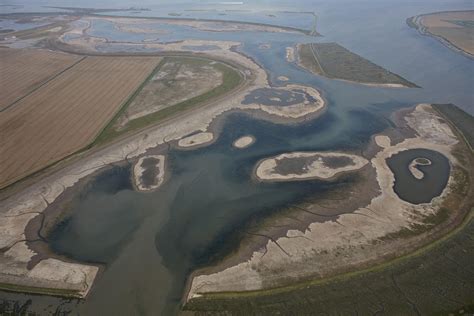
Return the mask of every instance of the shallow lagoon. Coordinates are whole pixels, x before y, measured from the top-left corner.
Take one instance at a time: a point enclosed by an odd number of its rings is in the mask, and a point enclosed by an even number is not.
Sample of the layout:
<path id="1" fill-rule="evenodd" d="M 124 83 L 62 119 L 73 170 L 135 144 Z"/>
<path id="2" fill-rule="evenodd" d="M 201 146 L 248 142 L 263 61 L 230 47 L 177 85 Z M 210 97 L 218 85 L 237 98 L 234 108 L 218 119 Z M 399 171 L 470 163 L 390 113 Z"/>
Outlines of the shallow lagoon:
<path id="1" fill-rule="evenodd" d="M 474 70 L 473 61 L 451 51 L 433 39 L 420 36 L 405 24 L 405 18 L 420 13 L 447 9 L 444 2 L 427 0 L 413 4 L 394 2 L 388 15 L 379 16 L 380 2 L 366 1 L 357 10 L 348 2 L 329 4 L 300 1 L 303 9 L 311 3 L 320 15 L 319 25 L 323 38 L 270 33 L 257 36 L 253 33 L 235 32 L 205 34 L 180 34 L 181 38 L 241 40 L 245 43 L 240 50 L 252 57 L 267 70 L 273 83 L 280 74 L 289 77 L 291 83 L 307 84 L 321 89 L 329 105 L 328 112 L 317 119 L 299 126 L 284 126 L 256 120 L 241 114 L 233 114 L 226 119 L 216 142 L 210 146 L 193 151 L 173 151 L 167 156 L 172 176 L 157 192 L 148 194 L 133 191 L 129 181 L 129 167 L 117 168 L 104 172 L 79 197 L 72 209 L 72 213 L 51 237 L 56 251 L 84 261 L 108 263 L 106 270 L 97 280 L 87 300 L 82 301 L 0 292 L 0 297 L 18 302 L 37 312 L 69 311 L 87 314 L 169 314 L 179 306 L 186 273 L 194 266 L 204 264 L 230 250 L 246 221 L 255 216 L 260 216 L 337 186 L 316 181 L 264 184 L 254 182 L 251 178 L 252 167 L 259 159 L 292 150 L 349 150 L 363 147 L 373 133 L 379 132 L 388 126 L 386 119 L 391 111 L 420 102 L 457 103 L 470 113 L 474 113 L 472 106 L 473 93 L 470 84 Z M 382 89 L 335 81 L 312 75 L 285 61 L 285 48 L 297 42 L 314 41 L 334 41 L 419 85 L 422 89 Z M 247 20 L 277 24 L 283 20 L 263 13 L 227 12 L 222 18 Z M 246 134 L 256 135 L 256 144 L 243 150 L 232 148 L 232 141 Z M 285 26 L 310 27 L 312 20 L 296 15 L 286 20 Z M 218 13 L 188 13 L 192 16 L 216 17 Z M 468 2 L 449 3 L 450 8 L 467 7 Z M 272 49 L 259 49 L 262 42 L 271 42 Z M 157 14 L 152 10 L 141 15 Z"/>
<path id="2" fill-rule="evenodd" d="M 450 173 L 450 164 L 448 159 L 443 155 L 435 151 L 423 149 L 412 149 L 403 151 L 394 155 L 387 160 L 387 164 L 395 175 L 394 192 L 402 199 L 413 204 L 428 203 L 434 198 L 440 195 L 446 186 Z M 425 175 L 422 179 L 416 179 L 409 170 L 408 166 L 415 158 L 426 158 L 432 163 L 428 165 L 420 165 L 416 167 Z"/>

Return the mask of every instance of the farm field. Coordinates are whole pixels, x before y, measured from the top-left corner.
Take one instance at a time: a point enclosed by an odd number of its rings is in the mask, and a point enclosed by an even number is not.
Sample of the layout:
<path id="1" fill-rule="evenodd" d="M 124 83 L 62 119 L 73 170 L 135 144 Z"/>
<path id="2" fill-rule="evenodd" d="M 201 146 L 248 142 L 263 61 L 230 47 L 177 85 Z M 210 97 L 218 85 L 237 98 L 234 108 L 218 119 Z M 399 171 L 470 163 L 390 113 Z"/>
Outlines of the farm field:
<path id="1" fill-rule="evenodd" d="M 300 66 L 316 74 L 324 76 L 333 79 L 338 79 L 352 81 L 366 84 L 402 86 L 411 87 L 416 87 L 416 85 L 393 73 L 348 50 L 337 43 L 314 43 L 312 44 L 301 44 L 298 48 Z"/>
<path id="2" fill-rule="evenodd" d="M 0 64 L 0 87 L 0 111 L 2 111 L 20 98 L 31 92 L 42 84 L 60 73 L 80 60 L 83 57 L 62 53 L 43 50 L 11 49 L 5 48 L 0 48 L 0 58 L 2 61 Z"/>
<path id="3" fill-rule="evenodd" d="M 474 55 L 474 39 L 472 31 L 474 27 L 474 10 L 472 11 L 439 12 L 412 18 L 409 24 L 415 27 L 422 26 L 422 32 L 426 32 L 447 41 L 451 45 L 471 55 Z"/>
<path id="4" fill-rule="evenodd" d="M 47 83 L 3 112 L 0 118 L 0 147 L 3 151 L 0 155 L 0 189 L 57 161 L 85 147 L 92 142 L 127 100 L 150 74 L 160 62 L 160 58 L 136 57 L 87 57 L 63 73 Z"/>

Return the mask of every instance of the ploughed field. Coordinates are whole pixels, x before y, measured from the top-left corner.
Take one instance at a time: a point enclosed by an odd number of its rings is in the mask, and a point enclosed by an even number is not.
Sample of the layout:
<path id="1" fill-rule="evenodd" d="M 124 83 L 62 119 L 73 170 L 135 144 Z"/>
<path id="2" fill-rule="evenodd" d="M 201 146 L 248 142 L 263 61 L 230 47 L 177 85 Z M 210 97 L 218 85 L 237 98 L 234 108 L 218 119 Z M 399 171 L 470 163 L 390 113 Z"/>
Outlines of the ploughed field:
<path id="1" fill-rule="evenodd" d="M 0 74 L 0 112 L 6 108 L 13 105 L 17 100 L 41 86 L 44 82 L 53 78 L 79 61 L 83 57 L 67 54 L 43 50 L 11 49 L 0 48 Z"/>
<path id="2" fill-rule="evenodd" d="M 12 106 L 2 112 L 0 116 L 0 149 L 0 189 L 18 180 L 68 156 L 90 144 L 119 110 L 127 100 L 146 79 L 159 63 L 161 58 L 139 57 L 86 57 L 33 92 L 27 95 Z M 28 68 L 28 62 L 21 67 Z"/>
<path id="3" fill-rule="evenodd" d="M 457 48 L 471 55 L 474 55 L 474 39 L 473 35 L 474 21 L 474 10 L 469 11 L 438 12 L 414 17 L 408 20 L 408 24 L 416 28 L 422 27 L 422 32 L 426 32 L 442 39 Z"/>
<path id="4" fill-rule="evenodd" d="M 301 44 L 298 49 L 299 55 L 299 62 L 302 67 L 316 74 L 335 79 L 339 79 L 370 84 L 384 84 L 411 87 L 416 87 L 416 85 L 393 73 L 348 50 L 336 43 L 313 43 L 311 44 Z"/>

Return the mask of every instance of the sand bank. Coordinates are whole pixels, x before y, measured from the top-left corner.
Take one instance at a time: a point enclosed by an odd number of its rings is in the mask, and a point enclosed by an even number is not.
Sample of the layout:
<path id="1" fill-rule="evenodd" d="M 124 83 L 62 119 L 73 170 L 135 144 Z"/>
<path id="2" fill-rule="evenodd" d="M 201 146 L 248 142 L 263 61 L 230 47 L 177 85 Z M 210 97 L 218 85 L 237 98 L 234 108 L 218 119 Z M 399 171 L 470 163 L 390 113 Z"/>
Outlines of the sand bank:
<path id="1" fill-rule="evenodd" d="M 270 158 L 262 160 L 257 166 L 255 172 L 257 178 L 262 181 L 293 181 L 314 179 L 325 180 L 333 179 L 341 174 L 358 170 L 365 166 L 369 162 L 361 156 L 342 153 L 312 152 L 293 152 L 291 153 L 286 153 Z"/>
<path id="2" fill-rule="evenodd" d="M 140 191 L 151 191 L 156 189 L 161 186 L 164 180 L 165 174 L 165 156 L 161 155 L 150 155 L 141 157 L 135 164 L 133 170 L 134 183 L 136 188 Z"/>
<path id="3" fill-rule="evenodd" d="M 422 161 L 418 158 L 416 158 L 409 164 L 408 168 L 411 173 L 416 179 L 420 180 L 424 178 L 424 172 L 417 168 L 417 166 L 430 165 L 431 165 L 431 161 L 430 161 L 425 158 L 422 159 L 426 160 L 425 159 L 428 161 Z"/>
<path id="4" fill-rule="evenodd" d="M 199 298 L 209 292 L 234 292 L 267 289 L 286 285 L 311 278 L 323 278 L 341 271 L 348 271 L 352 268 L 363 266 L 394 255 L 400 250 L 426 241 L 427 235 L 437 230 L 433 227 L 418 236 L 414 233 L 414 239 L 394 238 L 400 231 L 417 229 L 425 224 L 425 219 L 437 215 L 446 199 L 457 184 L 452 173 L 442 196 L 433 199 L 431 203 L 414 205 L 400 199 L 393 190 L 394 176 L 386 163 L 386 159 L 401 151 L 414 148 L 425 148 L 441 152 L 456 166 L 458 162 L 451 152 L 458 142 L 450 127 L 433 112 L 429 105 L 418 105 L 414 111 L 405 117 L 404 123 L 418 134 L 414 137 L 406 139 L 392 146 L 385 137 L 378 137 L 376 141 L 384 146 L 370 161 L 371 167 L 375 169 L 377 182 L 380 188 L 380 194 L 372 199 L 368 205 L 337 216 L 335 220 L 311 223 L 305 231 L 289 230 L 284 237 L 269 240 L 263 248 L 255 251 L 247 261 L 230 265 L 225 260 L 220 264 L 223 268 L 215 267 L 212 271 L 219 271 L 207 275 L 196 273 L 191 282 L 187 299 Z M 321 212 L 317 204 L 305 205 L 306 212 Z"/>
<path id="5" fill-rule="evenodd" d="M 252 145 L 255 141 L 255 137 L 251 135 L 248 135 L 241 137 L 234 141 L 233 144 L 234 147 L 237 148 L 241 149 L 246 148 Z"/>
<path id="6" fill-rule="evenodd" d="M 183 148 L 187 148 L 200 146 L 209 144 L 213 141 L 214 137 L 213 133 L 207 132 L 201 132 L 196 134 L 186 137 L 183 138 L 178 141 L 178 146 Z"/>

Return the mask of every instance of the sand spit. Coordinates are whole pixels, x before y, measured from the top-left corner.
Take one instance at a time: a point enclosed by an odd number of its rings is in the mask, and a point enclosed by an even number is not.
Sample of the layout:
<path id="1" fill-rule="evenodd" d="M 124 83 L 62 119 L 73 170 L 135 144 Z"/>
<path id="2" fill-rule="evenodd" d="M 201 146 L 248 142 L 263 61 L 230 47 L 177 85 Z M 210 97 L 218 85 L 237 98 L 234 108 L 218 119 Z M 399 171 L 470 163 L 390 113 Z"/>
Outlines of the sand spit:
<path id="1" fill-rule="evenodd" d="M 246 135 L 246 136 L 241 137 L 234 141 L 233 144 L 234 147 L 240 149 L 246 148 L 252 145 L 255 141 L 256 140 L 254 136 L 250 135 Z"/>
<path id="2" fill-rule="evenodd" d="M 384 148 L 389 148 L 391 145 L 391 140 L 388 136 L 384 135 L 379 135 L 375 136 L 375 142 L 379 147 Z"/>
<path id="3" fill-rule="evenodd" d="M 385 160 L 397 153 L 408 149 L 421 148 L 435 150 L 445 155 L 456 168 L 458 163 L 451 153 L 458 140 L 448 125 L 436 115 L 429 105 L 417 105 L 415 110 L 405 117 L 405 123 L 418 134 L 414 137 L 406 139 L 395 145 L 390 145 L 385 137 L 377 137 L 376 142 L 385 146 L 369 161 L 376 172 L 377 181 L 380 188 L 380 194 L 371 200 L 369 205 L 359 208 L 352 213 L 345 213 L 338 216 L 336 221 L 313 222 L 306 231 L 289 230 L 286 236 L 269 241 L 264 248 L 254 252 L 248 261 L 228 267 L 225 260 L 221 263 L 222 271 L 217 266 L 214 271 L 221 271 L 207 275 L 196 273 L 190 284 L 187 300 L 212 292 L 234 292 L 267 289 L 313 278 L 320 278 L 332 275 L 338 271 L 346 271 L 375 262 L 386 256 L 392 255 L 410 240 L 385 237 L 393 235 L 405 229 L 411 230 L 418 225 L 427 225 L 422 221 L 427 217 L 436 215 L 442 203 L 456 185 L 452 173 L 444 192 L 430 203 L 414 205 L 400 199 L 393 190 L 394 177 Z M 308 212 L 319 210 L 314 206 L 308 206 Z M 417 243 L 421 242 L 423 235 L 416 239 Z"/>
<path id="4" fill-rule="evenodd" d="M 276 78 L 280 81 L 286 81 L 284 82 L 289 81 L 289 78 L 285 76 L 279 76 Z"/>
<path id="5" fill-rule="evenodd" d="M 135 164 L 133 170 L 134 183 L 136 188 L 140 191 L 151 191 L 155 190 L 160 187 L 164 180 L 165 174 L 165 155 L 148 155 L 140 158 Z M 154 178 L 152 179 L 148 179 L 151 183 L 147 184 L 144 178 L 148 176 L 147 173 Z"/>
<path id="6" fill-rule="evenodd" d="M 281 33 L 299 33 L 304 32 L 301 30 L 281 27 L 277 26 L 253 23 L 249 23 L 232 21 L 204 21 L 190 19 L 170 18 L 164 18 L 142 19 L 119 17 L 120 18 L 110 17 L 92 17 L 89 19 L 104 19 L 114 23 L 119 23 L 122 27 L 127 24 L 139 24 L 142 26 L 133 26 L 132 31 L 140 33 L 143 33 L 150 29 L 146 24 L 163 24 L 185 26 L 191 27 L 202 31 L 219 32 L 234 32 L 249 31 L 258 32 Z"/>
<path id="7" fill-rule="evenodd" d="M 325 180 L 333 179 L 341 174 L 358 170 L 365 166 L 369 162 L 361 156 L 342 153 L 310 152 L 293 152 L 291 153 L 286 153 L 270 158 L 265 159 L 259 162 L 256 168 L 255 173 L 256 177 L 262 181 L 292 181 L 316 179 Z"/>
<path id="8" fill-rule="evenodd" d="M 421 170 L 417 168 L 417 166 L 430 165 L 433 163 L 424 157 L 423 160 L 418 159 L 420 158 L 415 158 L 409 165 L 409 170 L 414 177 L 419 180 L 423 179 L 424 178 L 424 174 Z"/>
<path id="9" fill-rule="evenodd" d="M 209 132 L 201 132 L 196 134 L 186 137 L 183 138 L 178 141 L 178 146 L 184 148 L 194 148 L 196 147 L 210 144 L 213 141 L 214 137 L 213 133 Z"/>

